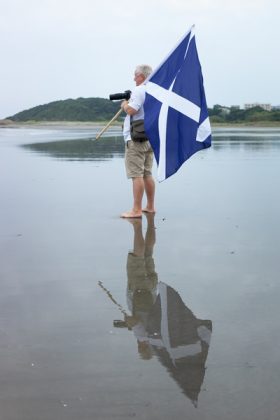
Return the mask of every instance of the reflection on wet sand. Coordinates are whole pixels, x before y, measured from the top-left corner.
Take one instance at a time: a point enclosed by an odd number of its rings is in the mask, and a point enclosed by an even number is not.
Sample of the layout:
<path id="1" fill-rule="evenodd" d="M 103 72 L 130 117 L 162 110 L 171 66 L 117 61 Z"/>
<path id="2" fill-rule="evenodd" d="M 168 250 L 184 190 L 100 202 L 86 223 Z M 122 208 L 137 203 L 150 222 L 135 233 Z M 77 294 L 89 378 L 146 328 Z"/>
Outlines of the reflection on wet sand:
<path id="1" fill-rule="evenodd" d="M 142 219 L 130 219 L 134 232 L 134 244 L 133 251 L 128 253 L 127 262 L 127 297 L 128 305 L 131 315 L 124 314 L 124 321 L 114 321 L 115 327 L 125 327 L 132 330 L 137 341 L 138 351 L 142 359 L 148 360 L 156 356 L 185 394 L 196 406 L 206 370 L 205 365 L 209 347 L 212 328 L 211 320 L 199 320 L 183 302 L 178 292 L 168 285 L 158 280 L 153 257 L 153 251 L 156 239 L 155 234 L 154 215 L 147 213 L 147 230 L 144 238 L 142 231 Z"/>
<path id="2" fill-rule="evenodd" d="M 22 145 L 22 147 L 33 152 L 39 153 L 56 158 L 70 160 L 107 160 L 117 156 L 124 156 L 124 142 L 122 137 L 105 137 L 105 138 L 97 141 L 90 139 L 58 140 L 60 141 L 43 142 L 26 144 Z"/>

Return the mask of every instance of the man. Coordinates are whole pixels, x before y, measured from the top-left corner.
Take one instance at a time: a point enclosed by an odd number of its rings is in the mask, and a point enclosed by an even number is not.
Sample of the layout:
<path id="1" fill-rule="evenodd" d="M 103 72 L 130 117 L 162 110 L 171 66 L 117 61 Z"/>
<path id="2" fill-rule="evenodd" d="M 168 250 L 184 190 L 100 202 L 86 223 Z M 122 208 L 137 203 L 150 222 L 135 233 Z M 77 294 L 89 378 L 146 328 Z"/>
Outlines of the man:
<path id="1" fill-rule="evenodd" d="M 131 139 L 130 131 L 131 121 L 143 120 L 144 116 L 145 86 L 143 83 L 148 76 L 152 73 L 151 67 L 147 65 L 138 65 L 135 70 L 134 79 L 136 86 L 132 92 L 129 101 L 123 101 L 120 106 L 127 115 L 124 122 L 124 128 L 123 133 L 126 144 L 125 157 L 125 162 L 127 177 L 132 179 L 133 191 L 133 209 L 120 215 L 124 218 L 142 218 L 142 212 L 155 213 L 154 203 L 155 189 L 155 183 L 152 175 L 153 153 L 151 146 L 148 140 L 140 142 Z M 147 199 L 147 205 L 143 210 L 142 206 L 142 200 L 145 191 Z"/>

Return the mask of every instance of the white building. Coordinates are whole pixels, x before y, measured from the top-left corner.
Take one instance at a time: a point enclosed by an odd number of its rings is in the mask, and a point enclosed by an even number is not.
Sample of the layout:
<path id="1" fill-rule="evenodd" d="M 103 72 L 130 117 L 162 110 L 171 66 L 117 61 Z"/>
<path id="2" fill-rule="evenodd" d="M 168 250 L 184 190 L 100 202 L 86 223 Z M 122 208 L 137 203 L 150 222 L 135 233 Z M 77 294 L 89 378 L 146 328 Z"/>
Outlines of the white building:
<path id="1" fill-rule="evenodd" d="M 256 107 L 260 107 L 265 110 L 267 111 L 271 111 L 272 109 L 272 105 L 270 104 L 253 103 L 252 103 L 247 103 L 249 104 L 245 104 L 244 107 L 245 110 L 250 109 Z"/>

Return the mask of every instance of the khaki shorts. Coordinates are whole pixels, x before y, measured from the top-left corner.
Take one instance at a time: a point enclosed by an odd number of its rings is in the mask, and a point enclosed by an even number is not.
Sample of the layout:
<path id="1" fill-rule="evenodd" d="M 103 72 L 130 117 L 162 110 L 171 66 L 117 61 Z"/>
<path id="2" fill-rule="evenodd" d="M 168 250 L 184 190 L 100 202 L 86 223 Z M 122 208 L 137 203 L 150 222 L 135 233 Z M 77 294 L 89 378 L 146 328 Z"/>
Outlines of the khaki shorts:
<path id="1" fill-rule="evenodd" d="M 149 141 L 141 142 L 137 142 L 130 140 L 126 143 L 125 154 L 125 164 L 127 176 L 128 178 L 141 177 L 152 176 L 153 155 L 153 151 Z"/>
<path id="2" fill-rule="evenodd" d="M 144 289 L 150 291 L 154 291 L 158 283 L 158 277 L 155 271 L 155 266 L 154 261 L 152 256 L 143 257 L 137 256 L 136 257 L 133 253 L 129 253 L 127 259 L 127 272 L 128 286 L 128 290 L 134 292 L 138 289 Z"/>

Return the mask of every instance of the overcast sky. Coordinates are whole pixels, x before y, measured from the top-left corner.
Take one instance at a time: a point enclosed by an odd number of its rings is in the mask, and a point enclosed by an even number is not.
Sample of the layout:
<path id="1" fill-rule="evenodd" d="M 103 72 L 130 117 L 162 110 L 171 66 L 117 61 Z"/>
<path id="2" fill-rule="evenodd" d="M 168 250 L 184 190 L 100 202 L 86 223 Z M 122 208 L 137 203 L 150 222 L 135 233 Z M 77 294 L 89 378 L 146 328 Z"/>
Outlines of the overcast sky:
<path id="1" fill-rule="evenodd" d="M 134 86 L 133 73 L 136 64 L 145 63 L 157 66 L 193 23 L 196 27 L 196 41 L 204 78 L 207 102 L 211 108 L 214 104 L 243 106 L 247 102 L 280 104 L 280 49 L 279 45 L 280 35 L 279 23 L 280 9 L 280 0 L 144 0 L 138 1 L 117 0 L 0 0 L 0 28 L 1 50 L 0 81 L 0 119 L 34 106 L 62 99 L 84 97 L 108 97 L 109 93 L 121 92 Z"/>

